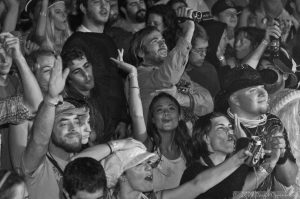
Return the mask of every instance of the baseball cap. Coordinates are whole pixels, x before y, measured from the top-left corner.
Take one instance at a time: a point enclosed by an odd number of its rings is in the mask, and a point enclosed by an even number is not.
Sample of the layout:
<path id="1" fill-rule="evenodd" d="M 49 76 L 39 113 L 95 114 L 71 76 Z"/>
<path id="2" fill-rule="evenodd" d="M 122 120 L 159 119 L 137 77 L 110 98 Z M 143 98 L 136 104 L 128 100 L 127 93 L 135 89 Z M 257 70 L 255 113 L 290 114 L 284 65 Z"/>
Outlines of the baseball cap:
<path id="1" fill-rule="evenodd" d="M 77 108 L 72 104 L 68 102 L 64 101 L 64 102 L 58 105 L 57 106 L 55 110 L 55 118 L 56 118 L 60 116 L 65 114 L 82 115 L 86 114 L 87 111 L 85 107 L 79 108 Z"/>
<path id="2" fill-rule="evenodd" d="M 241 8 L 234 5 L 234 3 L 230 0 L 218 0 L 212 7 L 211 12 L 213 16 L 217 15 L 221 12 L 222 12 L 227 9 L 233 8 L 237 10 L 237 14 L 239 14 L 241 10 Z"/>

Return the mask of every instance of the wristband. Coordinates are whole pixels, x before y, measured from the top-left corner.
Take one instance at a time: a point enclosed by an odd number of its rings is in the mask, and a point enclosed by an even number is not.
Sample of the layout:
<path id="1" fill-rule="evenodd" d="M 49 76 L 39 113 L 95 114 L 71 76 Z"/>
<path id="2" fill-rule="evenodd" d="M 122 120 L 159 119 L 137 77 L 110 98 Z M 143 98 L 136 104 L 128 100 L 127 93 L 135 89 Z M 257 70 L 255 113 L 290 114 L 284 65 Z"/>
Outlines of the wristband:
<path id="1" fill-rule="evenodd" d="M 118 143 L 117 141 L 110 141 L 112 142 L 108 142 L 109 147 L 110 146 L 112 153 L 116 152 L 117 151 Z"/>
<path id="2" fill-rule="evenodd" d="M 133 89 L 136 88 L 137 89 L 141 89 L 138 87 L 133 87 L 135 86 L 129 88 Z"/>
<path id="3" fill-rule="evenodd" d="M 262 42 L 262 44 L 267 45 L 269 45 L 269 42 L 265 39 L 263 39 Z"/>
<path id="4" fill-rule="evenodd" d="M 106 143 L 110 150 L 110 154 L 114 153 L 113 152 L 112 148 L 109 143 Z"/>
<path id="5" fill-rule="evenodd" d="M 49 106 L 55 107 L 63 102 L 60 101 L 60 97 L 59 96 L 55 98 L 51 99 L 50 98 L 46 96 L 43 101 L 43 102 Z"/>
<path id="6" fill-rule="evenodd" d="M 40 14 L 39 12 L 40 16 L 45 16 L 46 18 L 47 14 L 46 12 L 40 12 Z"/>

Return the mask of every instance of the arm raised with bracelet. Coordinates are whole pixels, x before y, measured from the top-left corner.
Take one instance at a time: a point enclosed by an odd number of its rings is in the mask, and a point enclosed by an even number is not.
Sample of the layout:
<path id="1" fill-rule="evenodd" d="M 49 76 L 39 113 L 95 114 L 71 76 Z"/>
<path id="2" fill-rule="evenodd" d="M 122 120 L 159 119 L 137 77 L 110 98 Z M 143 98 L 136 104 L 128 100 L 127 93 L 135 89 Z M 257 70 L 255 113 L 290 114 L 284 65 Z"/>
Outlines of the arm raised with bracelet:
<path id="1" fill-rule="evenodd" d="M 138 140 L 142 142 L 146 140 L 148 136 L 147 137 L 146 127 L 143 114 L 143 109 L 142 102 L 140 97 L 140 93 L 137 75 L 137 68 L 132 65 L 124 62 L 123 59 L 123 50 L 118 50 L 119 54 L 118 59 L 111 58 L 111 60 L 115 62 L 118 66 L 120 68 L 129 74 L 128 75 L 127 77 L 128 81 L 127 91 L 126 91 L 129 105 L 130 113 L 132 120 L 134 137 Z"/>

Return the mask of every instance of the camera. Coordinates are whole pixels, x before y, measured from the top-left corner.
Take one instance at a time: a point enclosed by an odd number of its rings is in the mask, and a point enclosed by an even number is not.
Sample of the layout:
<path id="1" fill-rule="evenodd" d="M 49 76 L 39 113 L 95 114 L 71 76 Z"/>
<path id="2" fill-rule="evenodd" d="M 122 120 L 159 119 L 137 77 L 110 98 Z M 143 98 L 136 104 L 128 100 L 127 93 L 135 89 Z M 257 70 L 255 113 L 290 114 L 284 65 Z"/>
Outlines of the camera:
<path id="1" fill-rule="evenodd" d="M 191 20 L 195 21 L 193 22 L 200 23 L 206 21 L 213 20 L 213 16 L 209 13 L 211 12 L 203 12 L 197 11 L 193 11 L 192 14 L 192 19 L 188 19 Z M 189 18 L 179 17 L 178 18 L 178 23 L 182 23 Z"/>
<path id="2" fill-rule="evenodd" d="M 253 136 L 250 138 L 239 138 L 237 141 L 236 146 L 236 150 L 239 150 L 245 148 L 251 153 L 252 153 L 252 156 L 250 156 L 246 159 L 244 163 L 249 166 L 251 167 L 255 167 L 260 161 L 263 157 L 264 153 L 263 144 L 264 142 L 257 136 Z"/>
<path id="3" fill-rule="evenodd" d="M 192 17 L 194 21 L 195 22 L 199 23 L 205 21 L 213 20 L 213 16 L 209 13 L 211 12 L 203 12 L 197 11 L 193 11 L 192 13 Z"/>
<path id="4" fill-rule="evenodd" d="M 268 49 L 270 53 L 271 57 L 275 58 L 279 56 L 280 44 L 280 42 L 281 38 L 278 38 L 278 39 L 272 36 L 270 38 L 270 43 Z M 275 18 L 274 21 L 277 21 L 280 25 L 280 23 L 279 19 Z"/>

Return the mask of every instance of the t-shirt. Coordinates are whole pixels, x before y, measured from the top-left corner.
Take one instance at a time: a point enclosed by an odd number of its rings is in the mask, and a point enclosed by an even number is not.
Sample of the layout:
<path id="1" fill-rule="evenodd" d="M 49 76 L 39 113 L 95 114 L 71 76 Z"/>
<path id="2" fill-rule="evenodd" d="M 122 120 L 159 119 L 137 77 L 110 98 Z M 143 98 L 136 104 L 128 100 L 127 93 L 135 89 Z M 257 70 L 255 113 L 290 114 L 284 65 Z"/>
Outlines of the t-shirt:
<path id="1" fill-rule="evenodd" d="M 198 195 L 196 199 L 220 199 L 227 198 L 231 197 L 234 191 L 238 191 L 242 190 L 243 185 L 247 175 L 249 167 L 245 165 L 242 165 L 234 172 L 226 178 L 221 182 L 210 189 L 206 192 L 202 194 Z M 189 166 L 184 172 L 181 179 L 180 183 L 181 185 L 193 179 L 200 173 L 208 169 L 209 169 L 209 167 L 204 165 L 199 162 L 195 162 Z"/>
<path id="2" fill-rule="evenodd" d="M 46 156 L 44 160 L 41 164 L 34 172 L 30 173 L 26 170 L 23 160 L 21 164 L 22 171 L 25 175 L 25 179 L 29 194 L 30 198 L 31 199 L 60 199 L 62 195 L 62 177 L 59 172 L 50 161 Z M 68 163 L 65 161 L 60 160 L 58 164 L 60 165 L 64 165 L 64 166 Z M 58 158 L 56 158 L 56 161 L 58 161 Z"/>
<path id="3" fill-rule="evenodd" d="M 181 177 L 183 173 L 186 168 L 186 162 L 184 158 L 182 152 L 180 156 L 180 157 L 174 160 L 170 160 L 166 158 L 166 157 L 162 155 L 161 160 L 157 167 L 153 170 L 153 175 L 154 187 L 154 191 L 158 191 L 175 188 L 179 185 Z"/>

